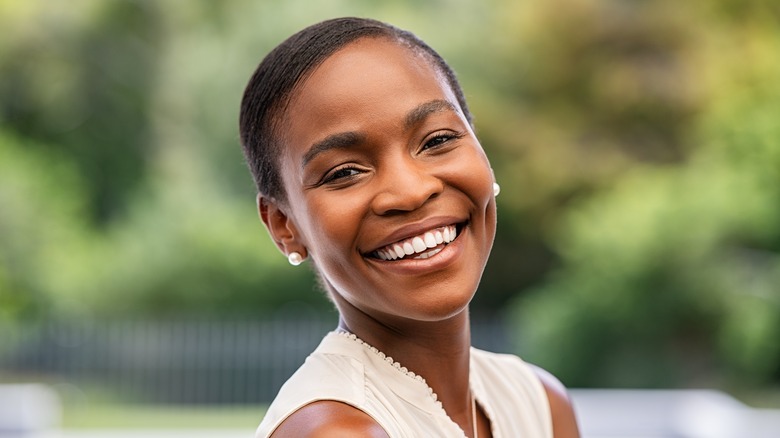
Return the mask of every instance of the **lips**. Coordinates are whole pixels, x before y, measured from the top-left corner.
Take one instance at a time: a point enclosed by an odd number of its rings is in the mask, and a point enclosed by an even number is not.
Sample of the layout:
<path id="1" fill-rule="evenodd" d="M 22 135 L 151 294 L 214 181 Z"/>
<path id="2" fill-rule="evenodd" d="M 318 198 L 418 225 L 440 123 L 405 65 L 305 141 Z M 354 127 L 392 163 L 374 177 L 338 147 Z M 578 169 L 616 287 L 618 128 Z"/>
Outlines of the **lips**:
<path id="1" fill-rule="evenodd" d="M 385 246 L 374 251 L 369 255 L 381 260 L 388 261 L 407 259 L 425 259 L 433 256 L 440 252 L 445 246 L 454 240 L 458 235 L 458 228 L 454 225 L 448 225 L 429 230 L 415 236 L 407 238 Z"/>

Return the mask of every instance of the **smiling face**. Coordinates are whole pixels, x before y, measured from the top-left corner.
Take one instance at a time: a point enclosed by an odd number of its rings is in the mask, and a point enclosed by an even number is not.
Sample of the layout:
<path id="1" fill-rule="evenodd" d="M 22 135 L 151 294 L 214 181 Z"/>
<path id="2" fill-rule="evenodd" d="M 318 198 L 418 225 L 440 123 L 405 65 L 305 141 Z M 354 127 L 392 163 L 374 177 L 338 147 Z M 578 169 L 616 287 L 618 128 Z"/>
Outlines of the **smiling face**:
<path id="1" fill-rule="evenodd" d="M 343 313 L 349 307 L 378 320 L 399 323 L 404 320 L 437 321 L 464 311 L 477 287 L 495 235 L 495 206 L 492 190 L 493 178 L 489 163 L 447 82 L 422 55 L 386 39 L 362 38 L 342 48 L 317 67 L 294 92 L 279 131 L 284 147 L 279 163 L 287 198 L 284 205 L 275 206 L 276 219 L 263 216 L 270 232 L 286 252 L 303 250 L 314 260 L 320 274 Z"/>

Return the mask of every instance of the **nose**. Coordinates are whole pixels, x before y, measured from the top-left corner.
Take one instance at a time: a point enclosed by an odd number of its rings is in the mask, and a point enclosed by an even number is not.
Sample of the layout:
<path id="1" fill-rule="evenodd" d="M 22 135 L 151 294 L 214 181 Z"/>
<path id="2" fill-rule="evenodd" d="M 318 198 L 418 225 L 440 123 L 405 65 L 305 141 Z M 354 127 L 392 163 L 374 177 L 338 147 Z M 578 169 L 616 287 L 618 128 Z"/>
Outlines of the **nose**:
<path id="1" fill-rule="evenodd" d="M 378 188 L 376 194 L 372 200 L 371 207 L 373 212 L 378 215 L 389 215 L 412 211 L 421 207 L 430 200 L 438 196 L 444 189 L 444 182 L 433 173 L 431 168 L 423 162 L 412 157 L 406 156 L 398 159 L 391 165 L 385 166 L 378 181 Z"/>

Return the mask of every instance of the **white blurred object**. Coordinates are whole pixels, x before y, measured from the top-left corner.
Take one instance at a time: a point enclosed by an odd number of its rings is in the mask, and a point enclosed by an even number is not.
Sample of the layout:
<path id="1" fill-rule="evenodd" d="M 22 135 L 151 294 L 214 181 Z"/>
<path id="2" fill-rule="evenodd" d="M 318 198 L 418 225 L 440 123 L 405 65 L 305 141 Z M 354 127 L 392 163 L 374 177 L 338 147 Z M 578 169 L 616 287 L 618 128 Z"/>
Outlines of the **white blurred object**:
<path id="1" fill-rule="evenodd" d="M 58 428 L 61 420 L 61 407 L 59 399 L 54 391 L 41 384 L 0 384 L 0 437 L 32 437 L 48 430 Z"/>
<path id="2" fill-rule="evenodd" d="M 775 438 L 780 437 L 780 411 L 752 409 L 726 394 L 710 390 L 592 390 L 578 389 L 569 391 L 575 407 L 583 438 L 744 438 Z"/>

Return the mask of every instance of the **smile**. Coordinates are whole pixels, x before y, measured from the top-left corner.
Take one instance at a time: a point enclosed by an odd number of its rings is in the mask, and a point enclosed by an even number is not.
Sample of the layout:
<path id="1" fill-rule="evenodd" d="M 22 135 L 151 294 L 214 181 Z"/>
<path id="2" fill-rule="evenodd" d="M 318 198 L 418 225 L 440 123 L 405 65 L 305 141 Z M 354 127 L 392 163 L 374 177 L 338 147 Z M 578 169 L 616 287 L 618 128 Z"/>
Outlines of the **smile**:
<path id="1" fill-rule="evenodd" d="M 419 235 L 396 242 L 379 249 L 371 253 L 372 257 L 387 261 L 405 259 L 425 259 L 433 256 L 443 250 L 445 246 L 454 240 L 458 236 L 458 231 L 456 225 L 450 225 L 433 229 Z"/>

